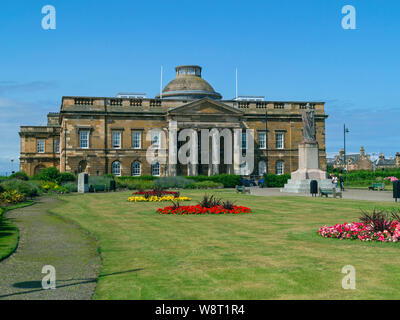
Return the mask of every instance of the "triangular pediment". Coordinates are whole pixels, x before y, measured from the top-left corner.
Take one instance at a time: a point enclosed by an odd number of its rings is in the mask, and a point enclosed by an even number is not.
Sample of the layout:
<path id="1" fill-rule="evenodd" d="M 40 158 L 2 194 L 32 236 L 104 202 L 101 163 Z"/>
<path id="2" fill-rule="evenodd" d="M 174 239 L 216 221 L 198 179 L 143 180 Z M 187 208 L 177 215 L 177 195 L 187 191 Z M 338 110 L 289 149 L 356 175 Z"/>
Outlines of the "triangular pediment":
<path id="1" fill-rule="evenodd" d="M 194 101 L 179 107 L 170 110 L 167 112 L 171 115 L 231 115 L 235 115 L 239 116 L 244 113 L 238 109 L 225 104 L 221 102 L 206 98 L 203 99 Z"/>

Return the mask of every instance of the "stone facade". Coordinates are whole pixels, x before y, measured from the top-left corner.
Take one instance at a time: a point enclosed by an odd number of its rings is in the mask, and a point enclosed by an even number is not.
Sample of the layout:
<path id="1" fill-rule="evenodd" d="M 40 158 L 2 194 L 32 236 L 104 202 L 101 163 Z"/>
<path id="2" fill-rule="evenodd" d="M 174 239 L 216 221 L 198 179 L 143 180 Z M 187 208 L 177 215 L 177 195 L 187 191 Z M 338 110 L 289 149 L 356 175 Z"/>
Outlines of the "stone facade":
<path id="1" fill-rule="evenodd" d="M 165 134 L 165 139 L 157 152 L 161 154 L 165 151 L 168 159 L 168 148 L 170 144 L 168 130 L 172 123 L 177 122 L 177 129 L 190 128 L 198 130 L 212 128 L 233 130 L 238 129 L 253 129 L 255 138 L 254 147 L 255 161 L 253 175 L 259 175 L 259 162 L 265 161 L 268 153 L 268 170 L 272 173 L 290 173 L 298 169 L 298 146 L 302 141 L 302 120 L 301 115 L 305 108 L 307 102 L 257 101 L 219 100 L 214 97 L 198 96 L 198 89 L 195 98 L 187 96 L 175 98 L 171 95 L 167 98 L 141 98 L 77 97 L 63 97 L 59 114 L 50 114 L 47 127 L 21 127 L 21 170 L 31 175 L 44 167 L 55 166 L 62 172 L 71 172 L 77 174 L 84 171 L 92 175 L 102 175 L 113 172 L 113 165 L 119 167 L 121 175 L 128 176 L 133 175 L 132 163 L 140 163 L 140 175 L 149 175 L 157 173 L 152 170 L 152 166 L 146 160 L 146 153 L 152 141 L 145 139 L 151 129 L 160 128 Z M 234 163 L 232 167 L 221 165 L 211 170 L 210 166 L 201 164 L 191 169 L 184 165 L 179 164 L 175 167 L 160 164 L 160 175 L 168 175 L 177 174 L 182 175 L 195 174 L 238 173 L 238 164 Z M 325 114 L 323 102 L 309 102 L 315 113 L 320 168 L 326 171 L 325 132 Z M 259 148 L 259 135 L 266 132 L 266 114 L 268 115 L 267 128 L 267 148 Z M 140 148 L 133 147 L 133 135 L 140 131 Z M 38 153 L 38 140 L 46 140 L 44 153 Z M 120 138 L 120 144 L 113 146 L 113 132 L 120 132 L 114 135 Z M 88 145 L 83 148 L 80 139 L 88 134 Z M 54 140 L 59 140 L 60 148 L 59 153 L 54 152 Z"/>

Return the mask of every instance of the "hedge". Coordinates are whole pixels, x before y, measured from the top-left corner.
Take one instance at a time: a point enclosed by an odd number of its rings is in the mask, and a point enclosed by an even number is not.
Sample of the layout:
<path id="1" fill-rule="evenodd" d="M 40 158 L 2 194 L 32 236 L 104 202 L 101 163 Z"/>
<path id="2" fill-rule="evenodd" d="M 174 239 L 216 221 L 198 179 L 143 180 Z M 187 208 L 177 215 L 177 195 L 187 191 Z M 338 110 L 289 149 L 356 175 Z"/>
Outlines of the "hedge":
<path id="1" fill-rule="evenodd" d="M 210 181 L 222 184 L 225 188 L 234 188 L 235 186 L 240 184 L 240 175 L 226 174 L 218 174 L 220 175 L 206 176 L 202 175 L 196 176 L 190 176 L 186 177 L 186 178 L 194 180 L 195 182 Z"/>
<path id="2" fill-rule="evenodd" d="M 290 178 L 291 176 L 290 174 L 286 174 L 278 175 L 272 174 L 268 173 L 270 174 L 264 174 L 263 180 L 264 184 L 264 187 L 273 187 L 277 188 L 280 187 L 284 187 L 284 186 Z"/>

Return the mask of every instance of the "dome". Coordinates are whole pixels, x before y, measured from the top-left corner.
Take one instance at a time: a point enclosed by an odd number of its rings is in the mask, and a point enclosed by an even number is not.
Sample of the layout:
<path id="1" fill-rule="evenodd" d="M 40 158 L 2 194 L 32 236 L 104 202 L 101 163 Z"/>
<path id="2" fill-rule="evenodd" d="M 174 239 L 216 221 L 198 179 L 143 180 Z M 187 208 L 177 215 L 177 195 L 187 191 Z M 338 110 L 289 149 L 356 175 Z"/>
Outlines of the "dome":
<path id="1" fill-rule="evenodd" d="M 169 82 L 165 88 L 163 89 L 162 96 L 163 99 L 199 99 L 207 97 L 214 99 L 221 99 L 222 97 L 219 93 L 215 92 L 213 88 L 208 82 L 201 78 L 201 73 L 202 67 L 193 65 L 189 65 L 187 66 L 179 66 L 175 68 L 176 72 L 176 78 Z M 157 98 L 161 98 L 158 95 Z"/>

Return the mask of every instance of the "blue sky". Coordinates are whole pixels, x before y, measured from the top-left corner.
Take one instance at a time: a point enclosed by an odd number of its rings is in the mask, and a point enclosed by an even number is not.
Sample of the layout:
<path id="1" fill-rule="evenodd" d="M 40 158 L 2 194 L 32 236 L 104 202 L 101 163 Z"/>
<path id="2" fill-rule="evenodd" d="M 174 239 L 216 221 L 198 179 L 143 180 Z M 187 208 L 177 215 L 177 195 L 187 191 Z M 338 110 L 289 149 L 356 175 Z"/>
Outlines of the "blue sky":
<path id="1" fill-rule="evenodd" d="M 198 64 L 203 66 L 203 75 L 224 98 L 229 99 L 235 96 L 234 74 L 236 66 L 239 71 L 239 95 L 263 95 L 269 100 L 311 100 L 326 101 L 327 123 L 326 141 L 328 154 L 338 151 L 343 145 L 343 122 L 349 126 L 348 152 L 357 152 L 362 144 L 368 153 L 383 152 L 388 156 L 400 151 L 398 128 L 400 116 L 399 64 L 400 50 L 400 1 L 393 0 L 345 1 L 334 0 L 226 1 L 149 1 L 1 0 L 0 8 L 0 172 L 10 171 L 10 159 L 18 159 L 19 143 L 18 129 L 20 125 L 45 125 L 47 112 L 59 110 L 61 97 L 69 95 L 112 96 L 121 91 L 145 92 L 151 97 L 159 92 L 160 65 L 164 66 L 164 79 L 169 82 L 174 76 L 174 66 L 182 64 Z M 345 30 L 341 27 L 342 7 L 349 4 L 356 8 L 357 30 Z M 42 7 L 48 3 L 56 8 L 57 30 L 42 30 Z"/>

